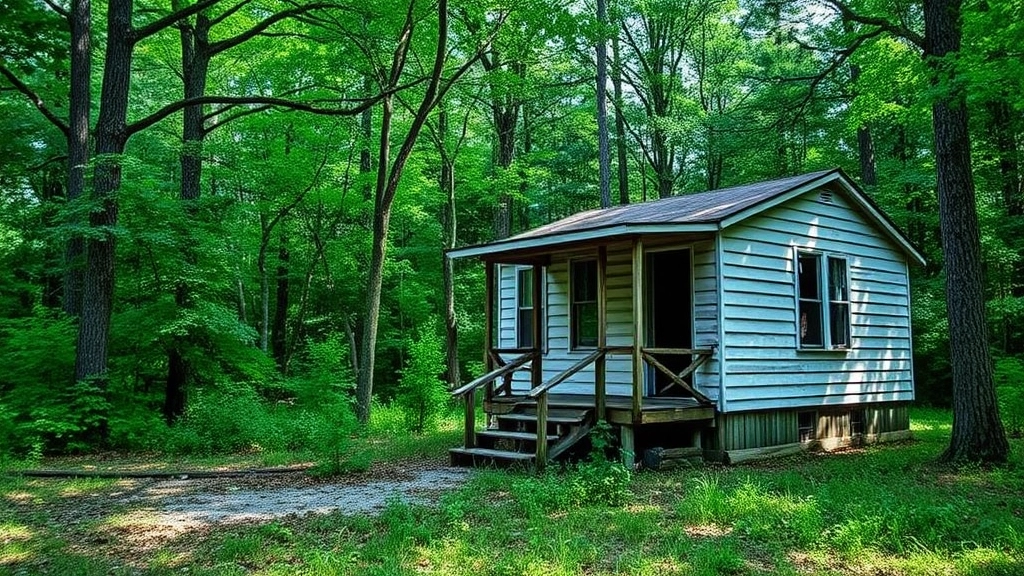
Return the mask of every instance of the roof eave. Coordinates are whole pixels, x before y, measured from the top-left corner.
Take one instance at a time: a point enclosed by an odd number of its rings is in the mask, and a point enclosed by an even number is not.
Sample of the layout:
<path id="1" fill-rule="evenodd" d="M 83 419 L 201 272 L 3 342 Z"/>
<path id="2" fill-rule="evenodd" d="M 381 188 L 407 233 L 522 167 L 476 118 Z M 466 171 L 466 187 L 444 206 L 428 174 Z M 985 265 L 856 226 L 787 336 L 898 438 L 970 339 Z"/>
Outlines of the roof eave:
<path id="1" fill-rule="evenodd" d="M 452 259 L 474 257 L 486 258 L 514 252 L 531 251 L 547 248 L 553 248 L 591 240 L 606 238 L 614 238 L 633 235 L 649 234 L 698 233 L 716 232 L 719 228 L 715 222 L 694 222 L 688 223 L 643 224 L 623 224 L 599 227 L 574 232 L 554 234 L 532 238 L 512 239 L 453 249 L 446 252 L 447 257 Z"/>
<path id="2" fill-rule="evenodd" d="M 831 172 L 782 194 L 777 195 L 734 214 L 720 221 L 719 228 L 724 229 L 791 200 L 796 197 L 832 182 L 838 182 L 859 207 L 866 212 L 883 231 L 914 260 L 921 266 L 927 265 L 923 256 L 903 234 L 845 174 L 839 168 Z"/>

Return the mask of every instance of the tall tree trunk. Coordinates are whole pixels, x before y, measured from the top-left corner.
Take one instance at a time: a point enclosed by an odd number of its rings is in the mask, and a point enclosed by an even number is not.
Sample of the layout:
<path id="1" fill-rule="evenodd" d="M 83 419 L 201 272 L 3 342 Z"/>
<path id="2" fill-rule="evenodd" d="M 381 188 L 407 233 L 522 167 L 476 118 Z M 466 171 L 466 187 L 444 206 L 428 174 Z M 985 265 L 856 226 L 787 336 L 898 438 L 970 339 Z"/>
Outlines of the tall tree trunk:
<path id="1" fill-rule="evenodd" d="M 858 153 L 861 181 L 864 186 L 873 186 L 877 185 L 877 175 L 875 153 L 873 140 L 870 128 L 865 123 L 857 128 Z M 861 74 L 861 69 L 859 65 L 855 64 L 850 64 L 850 74 L 851 82 L 856 86 Z"/>
<path id="2" fill-rule="evenodd" d="M 618 33 L 612 36 L 612 53 L 613 63 L 611 76 L 613 88 L 616 141 L 617 165 L 619 204 L 624 205 L 629 203 L 629 174 L 625 125 L 625 121 L 622 108 L 623 102 L 621 65 Z"/>
<path id="3" fill-rule="evenodd" d="M 70 204 L 83 196 L 86 186 L 85 172 L 88 165 L 91 105 L 91 0 L 72 0 L 70 17 L 71 39 L 68 148 L 68 174 L 67 199 Z M 84 240 L 76 234 L 69 240 L 65 250 L 65 271 L 63 285 L 62 309 L 69 315 L 78 316 L 81 312 L 84 271 Z"/>
<path id="4" fill-rule="evenodd" d="M 448 115 L 446 110 L 442 109 L 438 116 L 439 149 L 441 154 L 441 166 L 439 185 L 446 198 L 442 211 L 442 239 L 443 249 L 449 250 L 455 247 L 457 229 L 454 166 L 454 160 L 445 146 L 448 132 Z M 461 384 L 461 379 L 458 354 L 458 333 L 454 294 L 454 264 L 451 258 L 443 256 L 442 263 L 444 298 L 445 332 L 447 379 L 449 386 L 454 389 Z"/>
<path id="5" fill-rule="evenodd" d="M 362 135 L 362 145 L 360 151 L 359 175 L 367 175 L 373 172 L 373 162 L 371 149 L 373 120 L 373 107 L 368 107 L 361 113 L 360 124 Z M 362 187 L 363 200 L 368 200 L 372 197 L 373 191 L 373 184 L 367 180 Z M 364 95 L 369 98 L 372 93 L 372 77 L 368 74 L 364 76 Z"/>
<path id="6" fill-rule="evenodd" d="M 510 169 L 515 157 L 516 129 L 521 108 L 521 104 L 517 99 L 504 104 L 499 100 L 492 104 L 493 108 L 492 115 L 497 137 L 497 148 L 495 152 L 495 165 L 502 170 Z M 493 227 L 494 239 L 502 239 L 507 237 L 511 234 L 514 209 L 513 194 L 503 190 L 498 194 L 498 204 L 495 210 Z"/>
<path id="7" fill-rule="evenodd" d="M 282 373 L 286 373 L 288 351 L 287 350 L 287 339 L 286 335 L 290 288 L 289 279 L 289 269 L 290 253 L 288 249 L 286 236 L 281 234 L 278 253 L 277 284 L 276 293 L 275 312 L 271 335 L 273 355 L 279 369 Z"/>
<path id="8" fill-rule="evenodd" d="M 597 0 L 597 15 L 598 23 L 601 28 L 596 48 L 597 70 L 596 86 L 598 139 L 599 157 L 599 185 L 601 208 L 611 207 L 610 179 L 610 159 L 607 102 L 607 72 L 608 64 L 606 30 L 608 26 L 607 0 Z"/>
<path id="9" fill-rule="evenodd" d="M 186 270 L 178 280 L 175 291 L 175 304 L 180 314 L 193 306 L 193 293 L 187 279 L 192 275 L 190 268 L 194 268 L 199 260 L 189 232 L 192 220 L 198 216 L 196 206 L 201 194 L 202 171 L 203 167 L 202 150 L 206 132 L 204 124 L 204 105 L 189 105 L 183 109 L 182 148 L 179 157 L 181 180 L 179 197 L 187 223 L 179 232 L 182 259 Z M 183 95 L 185 99 L 198 98 L 205 94 L 210 58 L 208 51 L 208 39 L 211 23 L 206 13 L 197 14 L 194 22 L 183 21 L 178 25 L 182 61 Z M 185 412 L 186 404 L 186 394 L 192 372 L 191 364 L 184 352 L 187 336 L 173 338 L 168 351 L 168 370 L 165 389 L 164 416 L 167 423 L 172 423 Z M 176 0 L 172 4 L 175 10 L 180 10 L 183 6 Z"/>
<path id="10" fill-rule="evenodd" d="M 1009 448 L 1000 418 L 996 400 L 985 313 L 979 227 L 971 162 L 971 153 L 965 96 L 956 81 L 956 66 L 944 57 L 959 53 L 962 33 L 961 0 L 932 0 L 925 3 L 925 56 L 933 70 L 933 82 L 944 91 L 934 102 L 932 108 L 935 137 L 939 211 L 945 266 L 953 388 L 954 419 L 950 445 L 941 457 L 948 461 L 978 461 L 1001 462 L 1006 460 Z"/>
<path id="11" fill-rule="evenodd" d="M 99 207 L 90 213 L 90 225 L 93 231 L 86 245 L 86 262 L 82 304 L 76 348 L 75 378 L 77 382 L 90 381 L 105 392 L 107 386 L 108 340 L 113 305 L 116 238 L 114 231 L 118 221 L 118 208 L 116 194 L 121 185 L 122 171 L 121 161 L 128 135 L 126 125 L 133 45 L 131 22 L 132 0 L 109 0 L 107 17 L 107 38 L 100 108 L 96 130 L 96 159 L 94 171 L 93 197 Z M 105 440 L 107 432 L 106 414 L 98 414 L 96 432 Z"/>
<path id="12" fill-rule="evenodd" d="M 1017 138 L 1015 127 L 1015 117 L 1008 101 L 1003 99 L 986 103 L 990 119 L 989 131 L 995 143 L 1000 179 L 1000 188 L 1002 192 L 1004 206 L 1009 216 L 1019 216 L 1024 215 L 1024 197 L 1022 197 L 1022 187 Z"/>
<path id="13" fill-rule="evenodd" d="M 367 281 L 366 312 L 359 358 L 359 371 L 357 375 L 356 404 L 358 420 L 365 425 L 369 422 L 372 400 L 376 344 L 387 239 L 392 207 L 391 202 L 385 202 L 384 191 L 387 186 L 388 169 L 390 165 L 390 137 L 393 112 L 393 98 L 387 95 L 381 102 L 381 121 L 375 205 L 373 220 L 373 239 L 369 272 Z"/>

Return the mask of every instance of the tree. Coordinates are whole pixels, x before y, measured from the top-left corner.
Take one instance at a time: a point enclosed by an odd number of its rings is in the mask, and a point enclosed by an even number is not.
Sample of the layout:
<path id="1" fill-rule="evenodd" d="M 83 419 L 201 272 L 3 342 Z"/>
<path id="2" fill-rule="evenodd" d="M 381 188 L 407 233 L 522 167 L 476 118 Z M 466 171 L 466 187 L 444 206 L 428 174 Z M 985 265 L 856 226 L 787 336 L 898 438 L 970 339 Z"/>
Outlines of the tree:
<path id="1" fill-rule="evenodd" d="M 403 171 L 421 131 L 431 114 L 451 88 L 483 54 L 489 45 L 493 34 L 492 30 L 456 69 L 446 77 L 446 65 L 448 60 L 449 20 L 447 0 L 437 2 L 437 36 L 432 67 L 424 77 L 427 84 L 423 94 L 418 97 L 418 104 L 393 161 L 391 155 L 393 122 L 395 118 L 394 95 L 400 84 L 413 48 L 413 37 L 418 21 L 414 2 L 409 2 L 389 68 L 381 78 L 384 96 L 381 101 L 381 120 L 377 176 L 374 191 L 373 233 L 371 258 L 369 266 L 363 330 L 356 393 L 358 420 L 364 424 L 369 422 L 373 394 L 374 374 L 383 274 L 391 215 Z M 497 26 L 504 20 L 500 17 Z"/>
<path id="2" fill-rule="evenodd" d="M 950 445 L 941 458 L 947 461 L 972 461 L 1001 462 L 1007 459 L 1009 447 L 998 411 L 986 320 L 980 231 L 972 165 L 967 103 L 956 60 L 960 55 L 963 27 L 962 0 L 930 0 L 925 2 L 923 35 L 885 18 L 860 14 L 839 0 L 829 0 L 845 20 L 894 34 L 919 47 L 932 72 L 932 83 L 936 93 L 932 108 L 940 224 L 943 250 L 953 386 L 954 422 Z"/>

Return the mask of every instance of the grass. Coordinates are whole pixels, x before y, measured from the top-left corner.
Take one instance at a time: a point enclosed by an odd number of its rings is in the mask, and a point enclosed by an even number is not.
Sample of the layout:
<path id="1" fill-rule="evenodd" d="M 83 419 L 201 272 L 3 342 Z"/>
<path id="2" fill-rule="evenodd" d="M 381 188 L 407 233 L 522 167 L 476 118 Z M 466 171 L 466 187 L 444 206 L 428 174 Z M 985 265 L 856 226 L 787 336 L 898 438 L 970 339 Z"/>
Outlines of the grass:
<path id="1" fill-rule="evenodd" d="M 376 517 L 334 514 L 267 523 L 216 527 L 200 533 L 185 533 L 134 547 L 103 540 L 123 510 L 94 510 L 90 520 L 70 530 L 64 523 L 68 509 L 78 512 L 125 487 L 114 481 L 0 479 L 0 574 L 63 574 L 456 575 L 752 575 L 756 574 L 1014 576 L 1024 575 L 1024 440 L 1014 439 L 1012 461 L 1004 467 L 947 467 L 933 462 L 948 440 L 950 415 L 942 411 L 916 410 L 911 414 L 916 441 L 828 455 L 803 455 L 756 464 L 665 473 L 640 473 L 628 478 L 609 468 L 596 466 L 538 476 L 485 470 L 475 473 L 467 485 L 442 497 L 432 508 L 394 503 Z M 368 448 L 385 459 L 437 458 L 458 441 L 458 422 L 417 441 L 380 425 L 366 441 Z"/>

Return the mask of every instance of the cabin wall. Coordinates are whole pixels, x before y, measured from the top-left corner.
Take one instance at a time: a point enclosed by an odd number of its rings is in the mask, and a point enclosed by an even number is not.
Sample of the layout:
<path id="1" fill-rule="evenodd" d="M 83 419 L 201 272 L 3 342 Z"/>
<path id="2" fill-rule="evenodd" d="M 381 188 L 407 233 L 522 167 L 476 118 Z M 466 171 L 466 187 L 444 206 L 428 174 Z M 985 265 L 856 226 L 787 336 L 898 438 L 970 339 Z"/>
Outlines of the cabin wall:
<path id="1" fill-rule="evenodd" d="M 543 348 L 545 352 L 542 363 L 544 380 L 551 379 L 589 354 L 591 350 L 570 350 L 569 283 L 569 264 L 573 259 L 596 258 L 596 248 L 581 251 L 561 252 L 552 255 L 550 264 L 545 267 Z M 607 246 L 607 346 L 633 346 L 633 308 L 632 242 L 620 242 Z M 718 336 L 717 291 L 714 240 L 702 240 L 697 242 L 660 242 L 656 249 L 664 249 L 669 246 L 693 248 L 694 300 L 694 343 L 705 348 L 715 343 Z M 500 288 L 500 302 L 497 331 L 499 348 L 516 348 L 516 269 L 521 267 L 502 264 L 499 268 Z M 612 355 L 606 359 L 606 390 L 609 395 L 630 396 L 632 392 L 632 358 L 628 355 Z M 593 366 L 588 366 L 552 391 L 562 394 L 592 394 L 594 390 Z M 718 359 L 714 357 L 695 373 L 697 388 L 713 399 L 718 398 Z M 513 392 L 522 393 L 530 389 L 529 370 L 521 370 L 513 377 Z"/>
<path id="2" fill-rule="evenodd" d="M 726 367 L 724 412 L 735 412 L 780 408 L 814 407 L 913 400 L 913 388 L 907 263 L 904 254 L 839 193 L 832 194 L 831 202 L 822 202 L 816 190 L 721 231 L 722 250 L 724 354 Z M 851 347 L 845 350 L 804 350 L 798 349 L 795 257 L 797 249 L 814 249 L 848 257 L 851 310 Z"/>
<path id="3" fill-rule="evenodd" d="M 909 417 L 908 402 L 887 402 L 863 405 L 822 407 L 815 409 L 793 409 L 720 414 L 716 419 L 716 427 L 707 431 L 703 436 L 706 456 L 712 460 L 730 460 L 728 454 L 733 453 L 733 460 L 745 450 L 765 456 L 773 455 L 770 448 L 790 447 L 792 452 L 815 448 L 834 449 L 879 441 L 909 439 Z"/>

